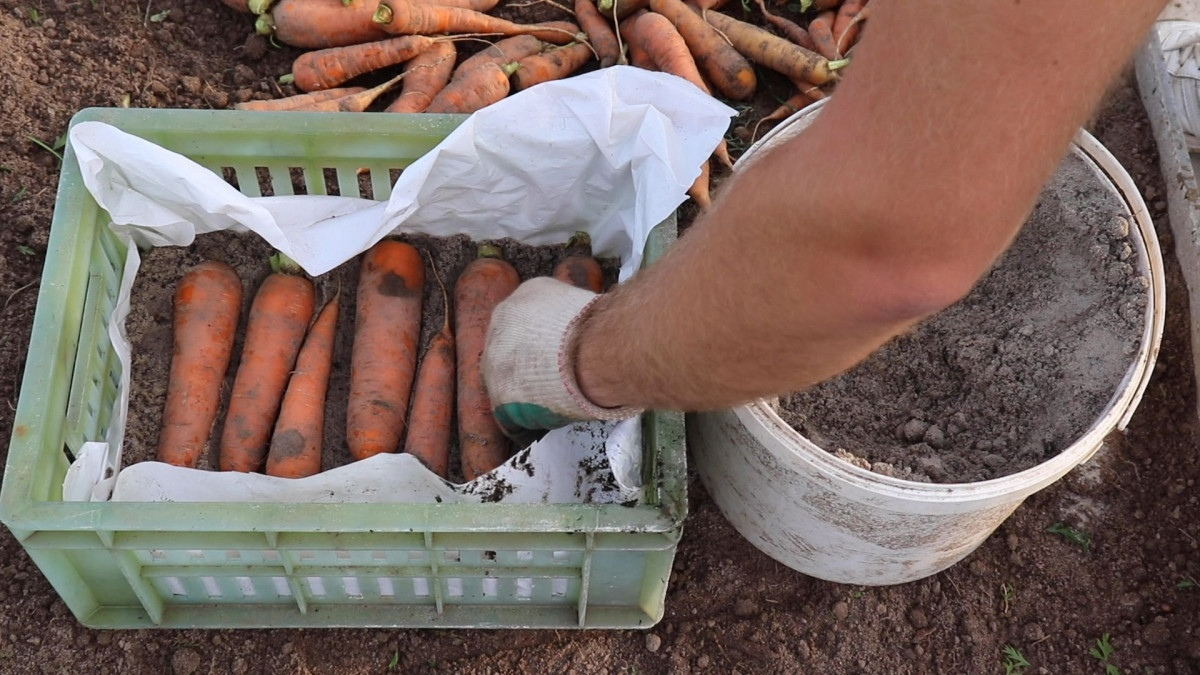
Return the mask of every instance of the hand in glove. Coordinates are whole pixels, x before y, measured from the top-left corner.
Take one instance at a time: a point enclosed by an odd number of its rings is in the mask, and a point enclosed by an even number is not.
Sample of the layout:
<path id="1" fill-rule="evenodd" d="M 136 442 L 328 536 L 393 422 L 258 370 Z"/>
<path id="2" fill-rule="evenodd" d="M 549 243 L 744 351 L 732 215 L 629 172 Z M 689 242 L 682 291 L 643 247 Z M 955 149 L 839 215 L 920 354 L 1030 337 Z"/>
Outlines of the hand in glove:
<path id="1" fill-rule="evenodd" d="M 599 295 L 547 277 L 528 280 L 493 311 L 483 357 L 483 374 L 495 417 L 508 435 L 521 442 L 536 438 L 546 431 L 578 421 L 596 419 L 621 419 L 641 413 L 637 408 L 603 408 L 592 403 L 582 394 L 576 378 L 575 367 L 579 329 L 587 319 Z"/>

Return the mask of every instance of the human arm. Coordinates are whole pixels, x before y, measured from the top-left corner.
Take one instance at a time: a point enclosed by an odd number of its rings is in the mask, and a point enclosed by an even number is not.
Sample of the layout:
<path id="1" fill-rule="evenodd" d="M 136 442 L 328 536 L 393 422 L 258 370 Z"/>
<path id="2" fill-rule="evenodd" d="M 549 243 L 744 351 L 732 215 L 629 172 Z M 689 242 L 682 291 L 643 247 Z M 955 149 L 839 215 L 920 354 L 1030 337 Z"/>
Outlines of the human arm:
<path id="1" fill-rule="evenodd" d="M 1162 7 L 1160 2 L 1029 2 L 990 0 L 967 3 L 876 0 L 868 33 L 855 50 L 849 73 L 808 131 L 762 155 L 723 184 L 717 198 L 661 261 L 595 302 L 574 321 L 560 344 L 563 380 L 596 406 L 696 410 L 721 408 L 806 387 L 848 369 L 896 335 L 963 297 L 1012 241 L 1077 130 L 1085 122 Z M 520 299 L 533 310 L 540 300 L 530 292 Z"/>

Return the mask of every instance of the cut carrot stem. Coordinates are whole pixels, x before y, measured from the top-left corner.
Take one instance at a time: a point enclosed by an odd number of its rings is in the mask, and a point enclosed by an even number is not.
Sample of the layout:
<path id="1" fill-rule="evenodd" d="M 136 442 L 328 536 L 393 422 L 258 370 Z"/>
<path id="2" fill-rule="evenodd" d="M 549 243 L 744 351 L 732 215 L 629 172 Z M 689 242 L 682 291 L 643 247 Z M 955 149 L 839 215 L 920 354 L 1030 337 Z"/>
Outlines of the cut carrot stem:
<path id="1" fill-rule="evenodd" d="M 433 472 L 443 478 L 448 476 L 450 447 L 456 402 L 455 339 L 451 326 L 451 312 L 448 292 L 434 267 L 434 275 L 443 296 L 444 320 L 441 330 L 433 337 L 422 358 L 417 376 L 404 450 L 418 459 Z"/>
<path id="2" fill-rule="evenodd" d="M 309 331 L 298 354 L 294 371 L 289 380 L 271 438 L 265 470 L 269 476 L 300 478 L 314 475 L 321 470 L 326 398 L 333 359 L 340 292 L 325 304 Z"/>
<path id="3" fill-rule="evenodd" d="M 604 275 L 601 264 L 593 255 L 590 235 L 586 232 L 581 231 L 576 233 L 568 240 L 565 251 L 566 255 L 555 267 L 552 272 L 552 277 L 576 287 L 598 293 L 602 292 L 604 284 Z"/>
<path id="4" fill-rule="evenodd" d="M 471 481 L 503 464 L 510 457 L 509 441 L 496 422 L 483 380 L 481 361 L 488 328 L 494 308 L 514 291 L 520 283 L 518 272 L 504 259 L 500 248 L 489 245 L 481 245 L 475 260 L 468 264 L 455 283 L 455 328 L 456 336 L 458 437 L 462 470 L 465 480 Z"/>
<path id="5" fill-rule="evenodd" d="M 819 54 L 804 48 L 759 27 L 718 12 L 704 12 L 705 19 L 722 33 L 738 51 L 752 61 L 782 74 L 793 80 L 801 80 L 821 85 L 834 81 L 838 78 L 835 69 L 827 59 Z"/>
<path id="6" fill-rule="evenodd" d="M 360 460 L 381 453 L 397 453 L 403 432 L 417 362 L 425 270 L 420 253 L 410 244 L 385 238 L 364 254 L 359 277 L 347 412 L 347 443 L 353 457 Z"/>
<path id="7" fill-rule="evenodd" d="M 173 346 L 167 392 L 157 453 L 157 460 L 178 466 L 197 468 L 213 428 L 220 403 L 222 385 L 231 360 L 238 321 L 241 309 L 242 286 L 234 269 L 221 261 L 205 261 L 183 274 L 174 295 Z"/>
<path id="8" fill-rule="evenodd" d="M 314 285 L 286 260 L 275 258 L 271 264 L 278 269 L 268 275 L 257 291 L 251 305 L 242 354 L 231 393 L 220 445 L 220 469 L 224 471 L 256 472 L 262 469 L 287 382 L 312 317 L 314 306 Z"/>

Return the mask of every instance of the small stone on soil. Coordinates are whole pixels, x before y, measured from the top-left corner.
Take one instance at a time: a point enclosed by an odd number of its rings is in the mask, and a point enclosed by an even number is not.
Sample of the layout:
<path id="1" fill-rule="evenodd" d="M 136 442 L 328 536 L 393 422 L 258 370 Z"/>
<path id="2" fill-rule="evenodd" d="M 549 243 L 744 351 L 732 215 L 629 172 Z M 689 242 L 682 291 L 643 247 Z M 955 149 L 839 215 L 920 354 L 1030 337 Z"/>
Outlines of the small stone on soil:
<path id="1" fill-rule="evenodd" d="M 646 649 L 652 653 L 658 652 L 662 645 L 662 641 L 661 637 L 653 633 L 648 633 L 645 639 Z"/>

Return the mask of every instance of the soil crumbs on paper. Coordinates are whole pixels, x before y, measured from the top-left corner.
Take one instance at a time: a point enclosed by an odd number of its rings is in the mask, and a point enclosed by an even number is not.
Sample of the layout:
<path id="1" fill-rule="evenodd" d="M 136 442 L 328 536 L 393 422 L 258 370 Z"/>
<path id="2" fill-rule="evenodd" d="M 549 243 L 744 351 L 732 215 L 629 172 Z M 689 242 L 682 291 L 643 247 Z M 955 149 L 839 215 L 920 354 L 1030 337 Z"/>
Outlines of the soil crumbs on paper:
<path id="1" fill-rule="evenodd" d="M 1130 172 L 1152 211 L 1166 258 L 1168 308 L 1163 346 L 1148 390 L 1125 435 L 1113 435 L 1093 459 L 1029 499 L 966 560 L 930 578 L 895 587 L 842 586 L 797 574 L 757 551 L 729 527 L 696 479 L 690 482 L 690 511 L 671 574 L 662 621 L 647 630 L 403 630 L 389 629 L 95 630 L 82 627 L 10 531 L 0 530 L 0 673 L 227 674 L 387 675 L 394 673 L 524 674 L 541 672 L 594 675 L 718 673 L 925 674 L 1005 673 L 1006 646 L 1028 660 L 1027 675 L 1102 674 L 1105 666 L 1088 653 L 1106 636 L 1113 649 L 1108 661 L 1128 675 L 1200 673 L 1200 474 L 1186 288 L 1174 259 L 1164 197 L 1166 186 L 1148 122 L 1131 77 L 1122 83 L 1092 129 Z M 0 433 L 9 439 L 23 375 L 30 334 L 43 266 L 58 176 L 57 159 L 29 138 L 53 144 L 75 111 L 88 106 L 223 108 L 244 97 L 269 96 L 297 53 L 249 37 L 251 20 L 212 0 L 184 0 L 72 2 L 49 0 L 39 3 L 5 2 L 0 10 L 0 47 L 10 60 L 0 83 L 0 243 L 0 293 L 7 330 L 0 334 L 0 397 L 9 404 Z M 1047 529 L 1059 524 L 1091 535 L 1089 551 Z M 738 117 L 735 132 L 743 132 L 779 102 L 765 99 L 755 111 Z"/>

